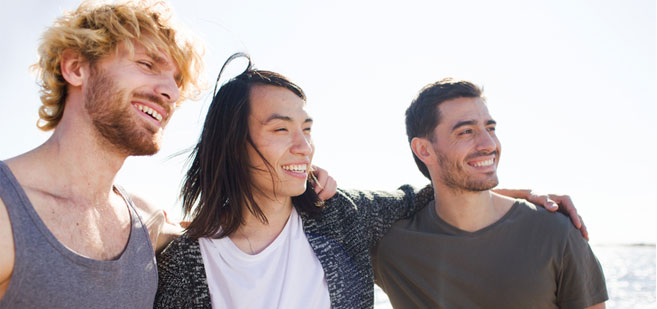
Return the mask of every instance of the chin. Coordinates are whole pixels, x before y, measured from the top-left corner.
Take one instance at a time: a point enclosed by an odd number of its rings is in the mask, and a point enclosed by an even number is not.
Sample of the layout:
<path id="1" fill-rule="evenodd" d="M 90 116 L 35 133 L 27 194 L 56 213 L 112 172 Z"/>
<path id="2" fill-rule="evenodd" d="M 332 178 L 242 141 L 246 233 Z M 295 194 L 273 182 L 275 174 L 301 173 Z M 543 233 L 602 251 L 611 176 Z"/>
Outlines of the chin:
<path id="1" fill-rule="evenodd" d="M 294 193 L 290 196 L 300 196 L 304 194 L 306 190 L 306 189 L 305 185 L 303 188 L 300 188 L 296 190 L 294 190 Z"/>

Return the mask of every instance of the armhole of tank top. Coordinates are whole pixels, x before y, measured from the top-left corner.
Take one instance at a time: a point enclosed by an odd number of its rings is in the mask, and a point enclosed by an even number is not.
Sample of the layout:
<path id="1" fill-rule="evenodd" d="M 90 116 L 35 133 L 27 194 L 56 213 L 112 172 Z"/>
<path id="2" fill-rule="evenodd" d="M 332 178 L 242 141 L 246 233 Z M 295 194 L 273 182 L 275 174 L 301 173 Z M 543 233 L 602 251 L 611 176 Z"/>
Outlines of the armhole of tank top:
<path id="1" fill-rule="evenodd" d="M 135 223 L 138 223 L 140 228 L 137 228 L 144 233 L 150 247 L 153 252 L 155 252 L 152 244 L 150 238 L 150 234 L 147 228 L 142 219 L 139 215 L 135 205 L 127 192 L 120 186 L 115 184 L 114 189 L 123 199 L 127 205 L 131 216 L 131 232 L 134 231 Z"/>

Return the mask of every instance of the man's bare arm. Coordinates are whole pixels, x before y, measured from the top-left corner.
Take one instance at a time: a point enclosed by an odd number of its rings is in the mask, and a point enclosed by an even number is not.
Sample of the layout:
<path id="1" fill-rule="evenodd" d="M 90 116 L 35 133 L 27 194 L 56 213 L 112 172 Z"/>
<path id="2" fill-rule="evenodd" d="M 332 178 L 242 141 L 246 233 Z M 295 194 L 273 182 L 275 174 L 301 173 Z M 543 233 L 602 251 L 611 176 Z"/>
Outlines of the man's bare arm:
<path id="1" fill-rule="evenodd" d="M 169 220 L 166 213 L 163 209 L 156 207 L 150 203 L 139 197 L 131 194 L 131 198 L 134 203 L 141 218 L 149 233 L 150 239 L 156 254 L 160 252 L 174 239 L 182 234 L 183 230 L 180 225 Z"/>
<path id="2" fill-rule="evenodd" d="M 606 307 L 605 303 L 600 303 L 586 308 L 589 309 L 605 309 Z"/>
<path id="3" fill-rule="evenodd" d="M 13 239 L 13 234 L 11 225 L 5 205 L 0 198 L 0 300 L 4 297 L 10 282 L 11 277 L 13 272 L 15 255 L 15 251 Z"/>

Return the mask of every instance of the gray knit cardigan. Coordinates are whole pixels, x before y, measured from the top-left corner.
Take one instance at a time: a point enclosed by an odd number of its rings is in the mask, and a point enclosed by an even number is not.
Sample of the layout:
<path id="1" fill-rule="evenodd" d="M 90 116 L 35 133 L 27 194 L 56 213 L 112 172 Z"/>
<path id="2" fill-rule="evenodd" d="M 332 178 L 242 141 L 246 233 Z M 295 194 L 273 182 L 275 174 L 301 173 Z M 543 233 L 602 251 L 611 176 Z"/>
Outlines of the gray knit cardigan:
<path id="1" fill-rule="evenodd" d="M 323 268 L 328 286 L 332 308 L 372 308 L 374 299 L 373 290 L 373 274 L 370 254 L 370 250 L 378 240 L 382 238 L 394 222 L 402 218 L 409 217 L 433 199 L 433 191 L 429 185 L 418 192 L 410 186 L 406 185 L 393 192 L 372 192 L 339 190 L 333 198 L 329 199 L 320 214 L 312 217 L 300 211 L 304 231 L 310 244 Z M 211 308 L 211 302 L 205 271 L 198 241 L 183 235 L 171 243 L 158 258 L 158 269 L 159 277 L 158 288 L 154 308 Z"/>

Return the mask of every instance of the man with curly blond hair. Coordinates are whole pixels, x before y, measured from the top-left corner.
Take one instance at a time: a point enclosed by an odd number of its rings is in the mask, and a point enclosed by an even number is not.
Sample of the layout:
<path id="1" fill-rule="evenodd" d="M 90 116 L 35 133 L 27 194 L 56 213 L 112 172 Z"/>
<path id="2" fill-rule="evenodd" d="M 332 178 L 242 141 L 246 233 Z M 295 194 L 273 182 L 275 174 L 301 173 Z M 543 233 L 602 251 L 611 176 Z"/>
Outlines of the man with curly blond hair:
<path id="1" fill-rule="evenodd" d="M 162 210 L 155 209 L 142 202 L 135 206 L 128 195 L 114 183 L 114 178 L 128 156 L 154 154 L 159 150 L 162 133 L 178 103 L 198 93 L 197 78 L 201 63 L 197 47 L 172 25 L 169 10 L 165 4 L 144 2 L 111 4 L 85 3 L 61 17 L 44 33 L 39 50 L 39 61 L 35 66 L 40 76 L 42 105 L 40 109 L 38 127 L 45 131 L 54 130 L 52 136 L 43 144 L 28 152 L 0 163 L 0 308 L 84 308 L 135 308 L 152 307 L 157 284 L 154 250 L 164 243 L 161 231 L 166 220 Z"/>

